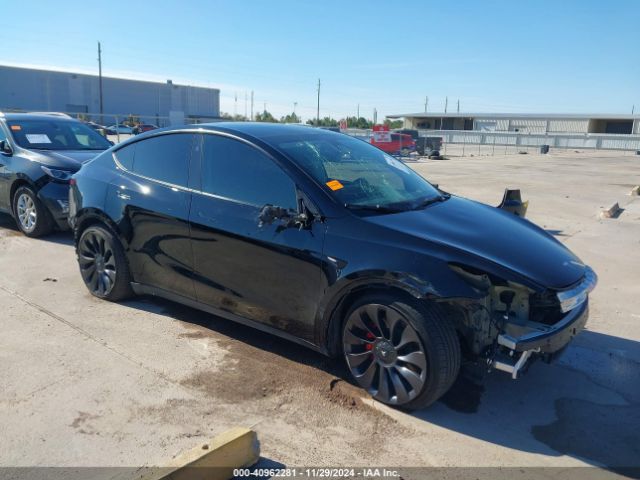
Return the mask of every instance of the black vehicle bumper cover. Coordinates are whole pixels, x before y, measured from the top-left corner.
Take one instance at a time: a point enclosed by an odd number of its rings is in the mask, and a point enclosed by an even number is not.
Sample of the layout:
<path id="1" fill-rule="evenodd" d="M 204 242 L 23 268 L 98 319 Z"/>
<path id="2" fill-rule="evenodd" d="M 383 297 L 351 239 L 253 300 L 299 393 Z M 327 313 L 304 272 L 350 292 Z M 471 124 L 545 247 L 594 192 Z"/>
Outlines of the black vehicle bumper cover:
<path id="1" fill-rule="evenodd" d="M 63 230 L 70 229 L 67 220 L 69 210 L 69 185 L 65 183 L 49 182 L 38 191 L 37 195 L 50 213 L 58 229 Z"/>
<path id="2" fill-rule="evenodd" d="M 542 354 L 557 352 L 567 345 L 571 339 L 583 330 L 588 318 L 588 299 L 583 304 L 570 311 L 562 320 L 551 326 L 545 331 L 529 333 L 525 335 L 515 338 L 509 335 L 501 334 L 498 343 L 517 352 L 532 351 L 536 351 Z"/>

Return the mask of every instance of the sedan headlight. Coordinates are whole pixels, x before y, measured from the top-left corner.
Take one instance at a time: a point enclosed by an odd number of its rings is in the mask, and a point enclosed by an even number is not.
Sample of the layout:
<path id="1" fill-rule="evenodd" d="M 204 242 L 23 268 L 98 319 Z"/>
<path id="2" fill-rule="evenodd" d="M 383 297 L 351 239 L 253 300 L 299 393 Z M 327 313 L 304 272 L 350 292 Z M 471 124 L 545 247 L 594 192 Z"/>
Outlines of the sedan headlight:
<path id="1" fill-rule="evenodd" d="M 69 181 L 72 176 L 75 172 L 63 170 L 56 169 L 44 166 L 41 166 L 42 170 L 50 177 L 56 180 L 61 181 Z"/>

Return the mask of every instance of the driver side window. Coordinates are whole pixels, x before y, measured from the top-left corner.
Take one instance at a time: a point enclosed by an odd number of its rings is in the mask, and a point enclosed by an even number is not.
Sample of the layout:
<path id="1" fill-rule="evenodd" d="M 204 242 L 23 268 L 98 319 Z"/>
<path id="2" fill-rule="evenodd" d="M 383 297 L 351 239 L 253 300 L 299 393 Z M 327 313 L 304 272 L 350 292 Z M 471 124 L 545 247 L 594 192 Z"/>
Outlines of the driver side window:
<path id="1" fill-rule="evenodd" d="M 204 135 L 201 173 L 202 181 L 201 191 L 260 208 L 268 204 L 293 210 L 297 210 L 297 205 L 295 184 L 287 174 L 269 157 L 256 148 L 241 141 L 219 135 L 208 134 Z"/>

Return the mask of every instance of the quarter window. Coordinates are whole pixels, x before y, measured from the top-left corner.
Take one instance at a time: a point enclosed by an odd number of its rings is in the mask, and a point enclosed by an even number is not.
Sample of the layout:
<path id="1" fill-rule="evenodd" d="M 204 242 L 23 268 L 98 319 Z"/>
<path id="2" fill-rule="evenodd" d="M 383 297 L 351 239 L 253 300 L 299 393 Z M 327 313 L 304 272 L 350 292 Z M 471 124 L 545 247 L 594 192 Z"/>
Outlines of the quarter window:
<path id="1" fill-rule="evenodd" d="M 258 207 L 268 204 L 280 207 L 296 210 L 297 206 L 295 184 L 287 174 L 270 158 L 256 148 L 237 140 L 218 135 L 209 134 L 204 135 L 202 169 L 202 191 Z"/>
<path id="2" fill-rule="evenodd" d="M 127 170 L 132 171 L 133 167 L 133 163 L 135 150 L 137 143 L 134 143 L 118 150 L 114 154 L 120 164 Z"/>

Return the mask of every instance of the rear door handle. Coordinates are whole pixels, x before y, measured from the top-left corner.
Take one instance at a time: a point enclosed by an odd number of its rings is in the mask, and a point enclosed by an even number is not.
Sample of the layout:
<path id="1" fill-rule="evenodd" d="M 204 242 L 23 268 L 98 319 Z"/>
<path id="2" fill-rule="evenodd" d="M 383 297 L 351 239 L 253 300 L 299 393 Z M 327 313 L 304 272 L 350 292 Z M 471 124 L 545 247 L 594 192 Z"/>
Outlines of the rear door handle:
<path id="1" fill-rule="evenodd" d="M 121 191 L 117 191 L 116 194 L 117 197 L 124 200 L 129 200 L 131 199 L 130 195 L 127 194 Z"/>

